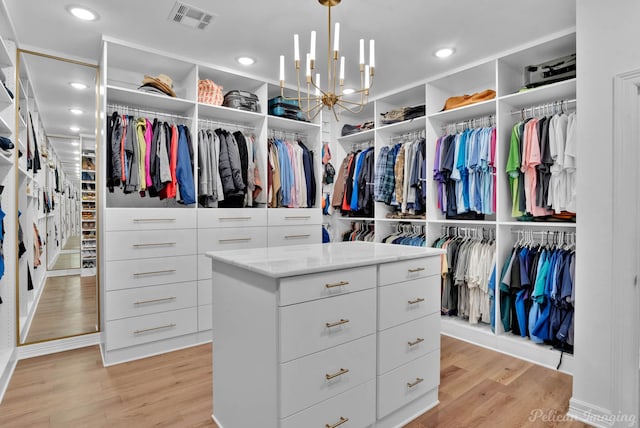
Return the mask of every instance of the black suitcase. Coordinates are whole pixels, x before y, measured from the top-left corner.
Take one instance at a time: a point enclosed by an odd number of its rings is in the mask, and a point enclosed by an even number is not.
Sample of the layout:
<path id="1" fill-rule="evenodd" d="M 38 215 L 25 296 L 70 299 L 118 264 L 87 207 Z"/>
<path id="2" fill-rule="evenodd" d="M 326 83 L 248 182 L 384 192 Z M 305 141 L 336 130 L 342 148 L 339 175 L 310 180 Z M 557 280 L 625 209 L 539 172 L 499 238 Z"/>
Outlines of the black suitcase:
<path id="1" fill-rule="evenodd" d="M 576 53 L 558 58 L 540 64 L 524 66 L 524 83 L 526 88 L 532 88 L 569 79 L 576 77 Z"/>
<path id="2" fill-rule="evenodd" d="M 256 95 L 247 91 L 237 90 L 233 90 L 224 95 L 223 106 L 231 108 L 243 110 L 253 112 L 260 112 L 260 108 L 259 99 Z"/>

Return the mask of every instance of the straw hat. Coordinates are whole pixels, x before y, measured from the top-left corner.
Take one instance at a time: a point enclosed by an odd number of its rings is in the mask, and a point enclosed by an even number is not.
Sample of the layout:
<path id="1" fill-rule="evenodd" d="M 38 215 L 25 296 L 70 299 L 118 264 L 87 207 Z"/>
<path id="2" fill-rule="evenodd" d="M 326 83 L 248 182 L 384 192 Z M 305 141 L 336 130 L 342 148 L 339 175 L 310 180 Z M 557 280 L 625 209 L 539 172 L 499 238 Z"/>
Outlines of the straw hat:
<path id="1" fill-rule="evenodd" d="M 150 85 L 171 96 L 176 98 L 176 95 L 172 88 L 173 88 L 173 83 L 172 79 L 168 76 L 164 74 L 160 74 L 156 77 L 145 75 L 143 80 L 142 85 Z"/>

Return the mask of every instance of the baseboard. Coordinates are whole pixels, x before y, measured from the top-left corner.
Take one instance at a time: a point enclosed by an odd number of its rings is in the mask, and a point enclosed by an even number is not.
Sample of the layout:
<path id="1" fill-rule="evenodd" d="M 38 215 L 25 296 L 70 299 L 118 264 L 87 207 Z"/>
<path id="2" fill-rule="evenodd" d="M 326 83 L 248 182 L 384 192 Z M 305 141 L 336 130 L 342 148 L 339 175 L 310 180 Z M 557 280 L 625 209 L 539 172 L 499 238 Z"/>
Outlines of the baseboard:
<path id="1" fill-rule="evenodd" d="M 0 373 L 0 403 L 2 403 L 5 394 L 8 388 L 11 379 L 16 367 L 17 363 L 16 353 L 16 349 L 14 349 L 8 363 Z"/>
<path id="2" fill-rule="evenodd" d="M 571 397 L 569 405 L 569 410 L 567 414 L 567 419 L 572 419 L 583 422 L 592 426 L 600 428 L 607 428 L 615 426 L 619 423 L 623 426 L 635 426 L 637 415 L 632 415 L 612 414 L 609 410 L 572 398 Z M 629 420 L 632 416 L 633 420 Z"/>
<path id="3" fill-rule="evenodd" d="M 224 428 L 222 424 L 217 420 L 214 414 L 212 414 L 211 417 L 214 422 L 217 426 L 219 428 Z"/>
<path id="4" fill-rule="evenodd" d="M 100 333 L 91 333 L 68 338 L 55 340 L 28 345 L 22 345 L 17 348 L 17 356 L 19 360 L 25 359 L 81 348 L 100 344 Z"/>

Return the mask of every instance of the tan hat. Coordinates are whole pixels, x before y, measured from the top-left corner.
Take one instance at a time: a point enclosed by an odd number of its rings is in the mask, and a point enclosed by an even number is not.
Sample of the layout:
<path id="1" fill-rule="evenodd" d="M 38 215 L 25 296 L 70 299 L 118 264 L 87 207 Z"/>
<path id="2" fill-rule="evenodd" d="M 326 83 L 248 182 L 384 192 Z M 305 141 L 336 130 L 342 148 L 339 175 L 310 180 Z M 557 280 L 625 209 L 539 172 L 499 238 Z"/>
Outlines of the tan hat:
<path id="1" fill-rule="evenodd" d="M 160 74 L 156 77 L 145 75 L 142 84 L 145 85 L 150 85 L 173 97 L 176 97 L 176 95 L 172 88 L 173 88 L 173 83 L 172 79 L 168 76 L 164 74 Z"/>

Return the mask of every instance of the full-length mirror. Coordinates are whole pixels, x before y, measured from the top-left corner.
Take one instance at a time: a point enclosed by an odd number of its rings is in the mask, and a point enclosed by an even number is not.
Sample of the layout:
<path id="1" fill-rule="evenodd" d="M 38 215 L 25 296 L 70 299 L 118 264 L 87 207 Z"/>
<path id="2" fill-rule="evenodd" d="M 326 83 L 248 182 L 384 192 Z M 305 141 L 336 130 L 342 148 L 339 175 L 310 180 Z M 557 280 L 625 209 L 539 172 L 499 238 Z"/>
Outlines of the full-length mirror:
<path id="1" fill-rule="evenodd" d="M 96 172 L 97 88 L 98 70 L 96 66 L 30 51 L 19 50 L 18 61 L 19 70 L 18 97 L 16 121 L 19 129 L 18 208 L 18 246 L 17 289 L 18 345 L 27 344 L 96 332 L 99 326 L 97 266 L 98 233 L 97 222 Z"/>

